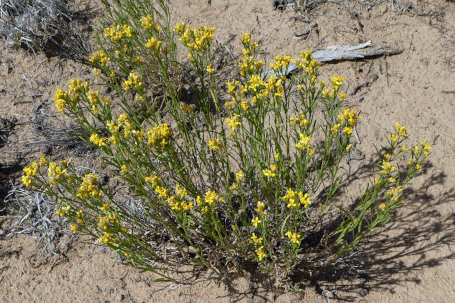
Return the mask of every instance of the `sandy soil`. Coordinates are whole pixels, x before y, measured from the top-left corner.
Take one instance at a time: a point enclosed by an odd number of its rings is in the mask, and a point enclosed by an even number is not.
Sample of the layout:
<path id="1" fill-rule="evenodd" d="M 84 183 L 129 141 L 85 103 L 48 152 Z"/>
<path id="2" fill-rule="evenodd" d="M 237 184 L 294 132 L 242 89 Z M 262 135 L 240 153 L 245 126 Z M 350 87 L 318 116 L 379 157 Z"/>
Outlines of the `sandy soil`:
<path id="1" fill-rule="evenodd" d="M 58 243 L 58 254 L 45 258 L 35 249 L 35 240 L 28 235 L 8 236 L 8 216 L 0 216 L 0 301 L 5 302 L 289 302 L 327 302 L 324 289 L 331 302 L 455 302 L 455 211 L 455 123 L 455 3 L 443 1 L 409 1 L 398 6 L 398 1 L 379 3 L 367 10 L 366 0 L 326 3 L 318 6 L 308 14 L 310 24 L 290 19 L 298 14 L 288 8 L 283 11 L 273 10 L 269 0 L 174 0 L 173 4 L 174 18 L 192 25 L 202 24 L 217 27 L 215 38 L 230 45 L 233 54 L 240 54 L 239 34 L 252 31 L 254 40 L 260 41 L 267 62 L 276 54 L 287 54 L 296 58 L 300 50 L 319 49 L 334 45 L 355 45 L 371 40 L 374 45 L 392 46 L 403 50 L 401 54 L 388 57 L 325 64 L 320 69 L 323 78 L 336 73 L 346 78 L 344 89 L 348 95 L 348 105 L 362 111 L 362 119 L 358 130 L 361 142 L 357 147 L 366 155 L 365 159 L 351 162 L 351 189 L 345 192 L 345 198 L 354 199 L 358 193 L 357 186 L 365 177 L 361 170 L 374 158 L 374 146 L 385 143 L 384 135 L 398 122 L 409 128 L 411 143 L 427 138 L 434 145 L 429 162 L 406 193 L 406 204 L 380 233 L 362 245 L 362 267 L 350 269 L 350 275 L 342 275 L 334 269 L 303 283 L 304 291 L 300 293 L 276 293 L 268 291 L 258 278 L 250 276 L 223 281 L 207 280 L 188 287 L 175 285 L 150 283 L 154 275 L 116 264 L 114 255 L 105 249 L 75 242 L 68 246 Z M 32 119 L 40 109 L 52 116 L 50 120 L 65 126 L 69 123 L 58 116 L 52 102 L 55 87 L 66 87 L 68 79 L 78 77 L 87 80 L 94 79 L 89 67 L 70 61 L 30 54 L 24 51 L 0 45 L 0 117 L 16 123 L 8 137 L 10 144 L 0 144 L 0 181 L 5 186 L 11 182 L 19 186 L 20 169 L 40 153 L 48 153 L 57 157 L 62 150 L 57 146 L 51 147 L 30 142 L 40 132 L 34 126 Z M 293 35 L 305 32 L 307 28 L 312 30 L 307 40 L 293 40 Z M 30 147 L 37 149 L 35 154 L 8 153 Z M 80 159 L 92 152 L 74 149 L 73 156 Z M 353 95 L 355 87 L 368 81 L 369 85 Z M 409 8 L 409 14 L 399 9 Z M 5 192 L 0 192 L 2 200 Z"/>

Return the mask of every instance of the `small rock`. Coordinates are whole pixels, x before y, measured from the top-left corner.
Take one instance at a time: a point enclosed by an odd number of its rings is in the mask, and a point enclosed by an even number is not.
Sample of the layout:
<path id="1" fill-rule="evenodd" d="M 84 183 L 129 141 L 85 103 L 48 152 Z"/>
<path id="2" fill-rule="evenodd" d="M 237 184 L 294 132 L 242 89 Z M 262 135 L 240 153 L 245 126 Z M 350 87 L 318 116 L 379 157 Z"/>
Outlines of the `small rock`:
<path id="1" fill-rule="evenodd" d="M 119 301 L 119 302 L 123 300 L 125 296 L 122 294 L 118 294 L 116 297 L 117 301 Z"/>

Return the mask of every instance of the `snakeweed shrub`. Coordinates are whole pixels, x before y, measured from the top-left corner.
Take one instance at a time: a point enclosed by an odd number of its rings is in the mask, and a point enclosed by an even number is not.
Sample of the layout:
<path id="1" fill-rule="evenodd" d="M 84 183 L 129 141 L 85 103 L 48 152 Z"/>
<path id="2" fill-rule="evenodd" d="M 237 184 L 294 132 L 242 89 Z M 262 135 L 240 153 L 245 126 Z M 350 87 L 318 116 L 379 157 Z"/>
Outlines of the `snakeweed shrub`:
<path id="1" fill-rule="evenodd" d="M 134 194 L 137 204 L 134 212 L 115 194 L 114 189 L 102 184 L 98 174 L 73 167 L 70 161 L 51 162 L 44 157 L 24 169 L 23 183 L 60 201 L 57 213 L 68 221 L 73 232 L 91 235 L 98 244 L 108 246 L 118 253 L 123 263 L 161 275 L 160 281 L 173 281 L 183 273 L 182 265 L 192 265 L 192 271 L 211 269 L 219 274 L 242 270 L 244 264 L 256 262 L 260 270 L 276 278 L 277 284 L 290 282 L 288 278 L 298 268 L 323 267 L 359 244 L 369 233 L 388 222 L 394 209 L 404 202 L 400 199 L 404 187 L 418 172 L 432 147 L 425 141 L 410 148 L 406 147 L 407 128 L 397 123 L 394 131 L 387 136 L 389 143 L 372 172 L 376 177 L 365 189 L 354 207 L 334 200 L 346 178 L 341 162 L 350 151 L 353 129 L 361 118 L 356 111 L 337 106 L 346 96 L 340 92 L 344 78 L 332 76 L 328 84 L 318 79 L 319 64 L 313 59 L 310 51 L 302 51 L 298 60 L 285 56 L 276 56 L 271 66 L 276 75 L 265 77 L 262 60 L 258 59 L 259 45 L 247 34 L 242 35 L 243 55 L 237 67 L 238 75 L 226 84 L 226 92 L 217 85 L 218 74 L 212 66 L 215 50 L 213 42 L 214 28 L 203 26 L 192 28 L 182 22 L 171 28 L 167 17 L 167 3 L 161 1 L 156 9 L 147 1 L 117 1 L 111 19 L 98 39 L 101 49 L 90 58 L 101 83 L 117 92 L 119 101 L 112 101 L 87 82 L 71 79 L 68 90 L 56 89 L 55 100 L 58 110 L 76 121 L 89 134 L 81 137 L 101 151 L 105 162 Z M 195 76 L 189 83 L 198 99 L 196 104 L 181 103 L 181 84 L 184 72 Z M 291 79 L 283 76 L 291 61 L 298 66 L 299 72 Z M 315 231 L 324 231 L 317 244 L 311 245 L 304 239 Z M 188 63 L 177 62 L 177 47 L 182 47 L 188 56 Z M 148 93 L 156 89 L 163 94 L 160 103 Z M 335 209 L 341 213 L 340 220 L 332 220 Z M 398 163 L 408 156 L 408 163 L 401 168 Z M 322 113 L 317 110 L 322 104 L 326 110 Z"/>

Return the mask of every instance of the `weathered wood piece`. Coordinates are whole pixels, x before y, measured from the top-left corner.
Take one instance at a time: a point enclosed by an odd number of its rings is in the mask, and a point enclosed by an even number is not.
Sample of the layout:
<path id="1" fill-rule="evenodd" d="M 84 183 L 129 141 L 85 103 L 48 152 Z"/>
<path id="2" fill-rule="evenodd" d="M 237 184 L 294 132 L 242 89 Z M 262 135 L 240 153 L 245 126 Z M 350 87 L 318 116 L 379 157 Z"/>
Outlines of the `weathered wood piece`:
<path id="1" fill-rule="evenodd" d="M 343 60 L 353 60 L 374 57 L 384 55 L 391 55 L 400 54 L 403 50 L 394 48 L 381 46 L 371 47 L 371 41 L 355 46 L 344 45 L 334 46 L 327 47 L 327 49 L 319 51 L 312 53 L 312 57 L 316 60 L 320 62 L 327 62 Z M 272 70 L 264 72 L 262 76 L 267 79 L 273 75 L 281 76 L 283 74 L 288 75 L 299 69 L 292 61 L 288 66 L 287 70 L 283 72 L 276 72 Z"/>

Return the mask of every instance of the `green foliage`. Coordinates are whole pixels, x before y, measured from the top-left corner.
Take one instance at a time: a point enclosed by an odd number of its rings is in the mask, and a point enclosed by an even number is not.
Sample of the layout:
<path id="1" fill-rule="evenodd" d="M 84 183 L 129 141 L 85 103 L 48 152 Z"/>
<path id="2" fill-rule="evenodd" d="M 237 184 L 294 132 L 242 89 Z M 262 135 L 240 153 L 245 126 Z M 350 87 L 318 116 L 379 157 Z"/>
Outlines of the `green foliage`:
<path id="1" fill-rule="evenodd" d="M 351 208 L 337 202 L 334 197 L 347 177 L 340 164 L 352 146 L 350 142 L 353 129 L 360 117 L 351 109 L 341 110 L 337 100 L 346 98 L 340 91 L 344 78 L 333 76 L 329 85 L 317 79 L 320 64 L 311 58 L 311 52 L 302 52 L 298 61 L 286 56 L 277 56 L 271 66 L 277 75 L 283 74 L 291 61 L 299 67 L 299 72 L 291 79 L 281 76 L 264 77 L 263 61 L 258 59 L 259 44 L 251 41 L 250 33 L 242 35 L 243 57 L 238 66 L 238 76 L 227 84 L 227 91 L 223 93 L 217 84 L 218 73 L 212 66 L 215 51 L 212 41 L 215 29 L 202 26 L 193 29 L 183 23 L 170 28 L 167 2 L 159 1 L 153 7 L 149 1 L 116 0 L 114 7 L 108 9 L 111 18 L 104 23 L 104 35 L 97 38 L 102 49 L 90 58 L 102 83 L 118 92 L 119 101 L 114 102 L 92 90 L 89 83 L 71 79 L 68 91 L 57 90 L 55 96 L 56 106 L 63 113 L 71 117 L 91 135 L 82 139 L 90 142 L 103 153 L 105 162 L 118 172 L 116 176 L 133 191 L 137 201 L 134 211 L 93 173 L 86 174 L 66 161 L 54 163 L 44 158 L 25 169 L 24 183 L 57 199 L 61 203 L 57 213 L 70 221 L 72 231 L 88 234 L 118 252 L 126 263 L 141 269 L 156 272 L 171 281 L 184 263 L 193 265 L 195 269 L 212 269 L 219 273 L 225 270 L 241 270 L 246 260 L 254 260 L 264 272 L 270 273 L 282 282 L 287 282 L 284 273 L 291 273 L 297 265 L 322 266 L 359 244 L 370 232 L 386 223 L 392 216 L 392 210 L 402 204 L 400 197 L 404 186 L 414 177 L 429 153 L 430 145 L 425 141 L 409 150 L 403 143 L 407 138 L 407 128 L 398 124 L 390 137 L 386 155 L 376 165 L 380 170 L 373 184 L 367 186 L 357 205 Z M 184 70 L 196 76 L 189 82 L 198 100 L 196 104 L 181 104 L 180 93 Z M 318 244 L 310 246 L 304 240 L 311 232 L 329 226 Z M 166 112 L 158 110 L 157 98 L 146 93 L 153 87 L 159 89 Z M 412 154 L 406 170 L 398 169 L 395 162 L 407 154 Z M 188 52 L 188 63 L 177 62 L 177 45 Z M 331 221 L 327 214 L 338 208 L 342 214 L 342 221 Z M 327 109 L 321 114 L 315 110 L 321 105 Z M 231 101 L 223 102 L 227 92 Z"/>

